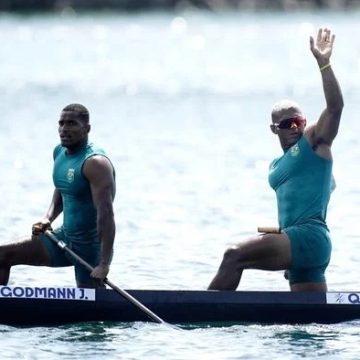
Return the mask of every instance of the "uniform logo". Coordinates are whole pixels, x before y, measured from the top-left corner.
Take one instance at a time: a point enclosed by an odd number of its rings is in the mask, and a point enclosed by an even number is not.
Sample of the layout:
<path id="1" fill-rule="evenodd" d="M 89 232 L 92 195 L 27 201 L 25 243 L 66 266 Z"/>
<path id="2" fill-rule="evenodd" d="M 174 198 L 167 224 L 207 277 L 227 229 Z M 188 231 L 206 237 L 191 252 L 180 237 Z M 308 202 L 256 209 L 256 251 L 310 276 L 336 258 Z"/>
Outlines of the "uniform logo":
<path id="1" fill-rule="evenodd" d="M 67 178 L 68 182 L 71 183 L 74 181 L 75 173 L 75 169 L 70 168 L 68 169 Z"/>
<path id="2" fill-rule="evenodd" d="M 298 144 L 296 144 L 290 148 L 290 152 L 291 156 L 298 156 L 300 152 L 300 150 Z"/>

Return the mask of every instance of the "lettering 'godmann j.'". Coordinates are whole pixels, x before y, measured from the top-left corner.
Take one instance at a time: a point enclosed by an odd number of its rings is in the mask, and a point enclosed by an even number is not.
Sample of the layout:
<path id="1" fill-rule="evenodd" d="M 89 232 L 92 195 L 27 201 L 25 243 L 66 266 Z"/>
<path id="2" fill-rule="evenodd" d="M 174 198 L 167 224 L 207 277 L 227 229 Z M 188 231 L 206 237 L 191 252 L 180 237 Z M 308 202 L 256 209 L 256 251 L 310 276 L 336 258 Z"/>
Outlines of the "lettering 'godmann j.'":
<path id="1" fill-rule="evenodd" d="M 82 300 L 95 301 L 95 289 L 72 288 L 38 287 L 20 287 L 0 286 L 0 297 L 5 298 L 22 298 L 45 299 L 52 299 L 75 300 Z"/>

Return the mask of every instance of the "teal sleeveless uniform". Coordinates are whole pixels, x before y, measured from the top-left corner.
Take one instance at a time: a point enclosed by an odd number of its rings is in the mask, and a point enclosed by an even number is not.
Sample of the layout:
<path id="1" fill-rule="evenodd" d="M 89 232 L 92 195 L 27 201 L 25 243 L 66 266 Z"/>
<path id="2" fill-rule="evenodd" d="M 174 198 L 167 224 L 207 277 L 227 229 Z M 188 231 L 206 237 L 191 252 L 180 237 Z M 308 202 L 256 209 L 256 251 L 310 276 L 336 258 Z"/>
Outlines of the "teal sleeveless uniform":
<path id="1" fill-rule="evenodd" d="M 291 244 L 292 262 L 289 271 L 289 280 L 291 284 L 306 282 L 325 282 L 325 270 L 330 260 L 331 250 L 331 242 L 328 228 L 326 224 L 326 212 L 333 184 L 332 171 L 332 161 L 319 156 L 311 147 L 306 138 L 302 136 L 297 143 L 287 150 L 283 156 L 274 160 L 270 165 L 269 178 L 270 186 L 275 190 L 277 199 L 279 225 L 282 231 L 288 235 Z"/>
<path id="2" fill-rule="evenodd" d="M 83 166 L 85 161 L 90 157 L 96 155 L 106 156 L 105 152 L 91 143 L 88 143 L 74 154 L 67 154 L 66 148 L 61 145 L 56 146 L 53 153 L 54 160 L 53 175 L 53 180 L 55 187 L 61 194 L 63 205 L 63 225 L 53 231 L 57 238 L 65 242 L 69 248 L 94 267 L 98 265 L 100 261 L 100 241 L 98 237 L 97 226 L 97 212 L 92 199 L 90 184 L 83 174 Z M 41 237 L 51 257 L 51 265 L 54 267 L 74 266 L 77 283 L 85 285 L 92 286 L 93 282 L 88 270 L 71 258 L 55 244 L 45 236 Z"/>

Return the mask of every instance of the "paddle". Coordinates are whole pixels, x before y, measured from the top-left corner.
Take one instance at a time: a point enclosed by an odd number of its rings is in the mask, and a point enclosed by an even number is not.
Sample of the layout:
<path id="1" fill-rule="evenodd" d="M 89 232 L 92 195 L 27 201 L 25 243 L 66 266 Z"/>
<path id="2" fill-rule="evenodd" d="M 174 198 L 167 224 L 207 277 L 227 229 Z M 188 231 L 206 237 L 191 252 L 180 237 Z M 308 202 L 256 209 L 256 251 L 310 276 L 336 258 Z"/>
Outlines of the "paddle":
<path id="1" fill-rule="evenodd" d="M 155 322 L 163 324 L 168 324 L 149 309 L 136 299 L 124 290 L 118 287 L 106 278 L 105 277 L 104 282 L 106 284 L 116 292 L 122 296 L 135 306 L 137 307 L 149 316 Z M 47 237 L 57 244 L 57 246 L 66 252 L 70 255 L 81 264 L 88 270 L 92 272 L 94 268 L 69 248 L 67 246 L 64 242 L 58 239 L 54 234 L 47 230 L 45 233 Z"/>

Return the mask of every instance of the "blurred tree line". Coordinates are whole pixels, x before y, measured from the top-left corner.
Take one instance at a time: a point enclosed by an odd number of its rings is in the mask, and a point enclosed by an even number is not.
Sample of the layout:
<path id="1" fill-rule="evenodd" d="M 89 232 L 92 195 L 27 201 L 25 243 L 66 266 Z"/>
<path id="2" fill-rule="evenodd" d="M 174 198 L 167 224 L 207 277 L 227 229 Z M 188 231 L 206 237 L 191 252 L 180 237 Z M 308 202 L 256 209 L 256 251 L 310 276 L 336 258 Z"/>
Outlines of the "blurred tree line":
<path id="1" fill-rule="evenodd" d="M 75 11 L 88 10 L 133 10 L 156 9 L 174 9 L 195 8 L 218 9 L 222 8 L 255 10 L 279 10 L 288 11 L 300 9 L 347 9 L 360 8 L 360 0 L 0 0 L 0 11 L 24 12 L 35 11 L 56 11 L 71 10 Z"/>

